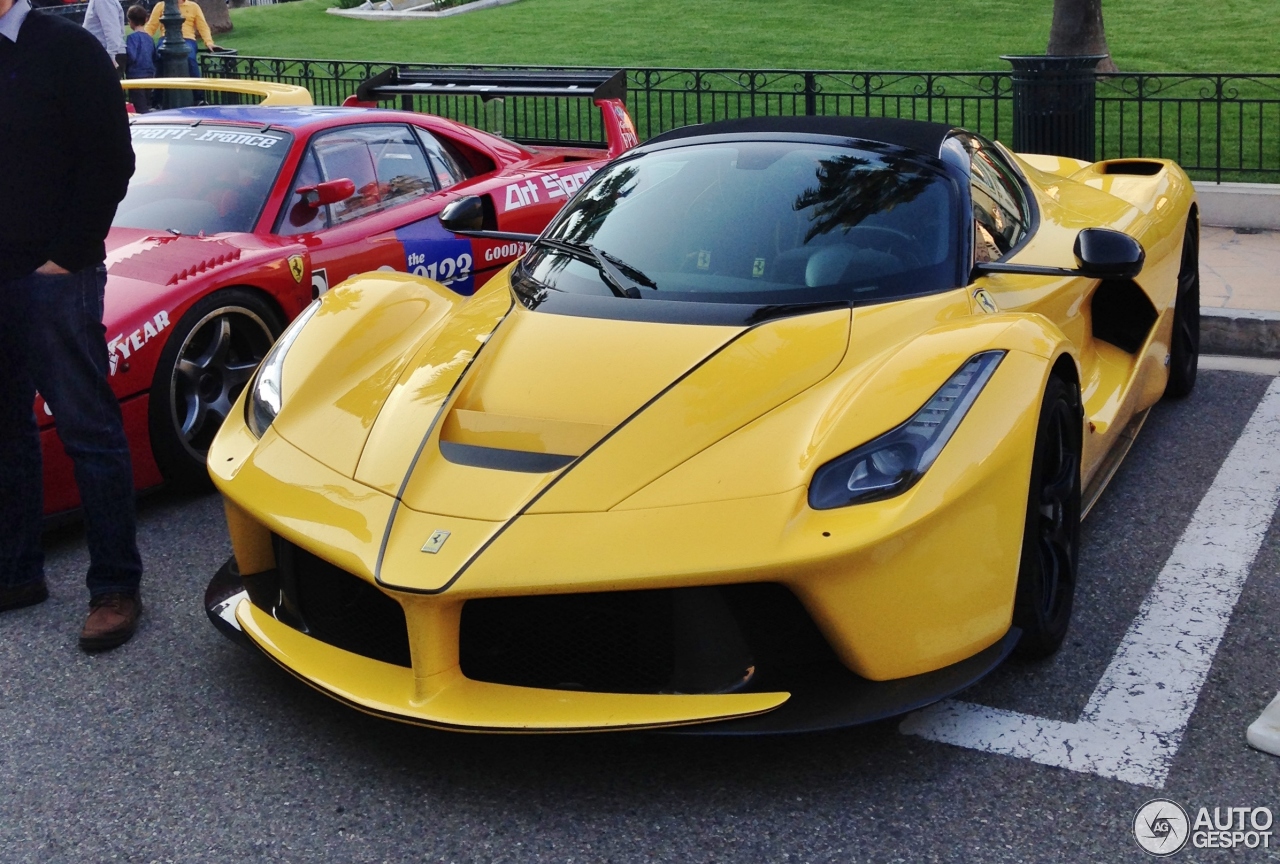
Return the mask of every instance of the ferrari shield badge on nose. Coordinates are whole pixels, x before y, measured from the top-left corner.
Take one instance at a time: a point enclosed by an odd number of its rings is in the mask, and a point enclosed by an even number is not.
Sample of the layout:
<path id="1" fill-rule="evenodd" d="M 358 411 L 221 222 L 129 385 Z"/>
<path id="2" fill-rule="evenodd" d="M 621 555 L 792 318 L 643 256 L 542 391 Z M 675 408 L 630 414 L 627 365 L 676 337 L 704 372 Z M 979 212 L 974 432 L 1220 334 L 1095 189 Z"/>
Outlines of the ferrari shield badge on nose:
<path id="1" fill-rule="evenodd" d="M 450 531 L 438 530 L 432 533 L 421 549 L 422 552 L 433 554 L 438 553 L 450 535 Z"/>
<path id="2" fill-rule="evenodd" d="M 305 269 L 304 258 L 300 255 L 293 255 L 288 260 L 289 270 L 295 281 L 300 283 L 303 277 Z"/>

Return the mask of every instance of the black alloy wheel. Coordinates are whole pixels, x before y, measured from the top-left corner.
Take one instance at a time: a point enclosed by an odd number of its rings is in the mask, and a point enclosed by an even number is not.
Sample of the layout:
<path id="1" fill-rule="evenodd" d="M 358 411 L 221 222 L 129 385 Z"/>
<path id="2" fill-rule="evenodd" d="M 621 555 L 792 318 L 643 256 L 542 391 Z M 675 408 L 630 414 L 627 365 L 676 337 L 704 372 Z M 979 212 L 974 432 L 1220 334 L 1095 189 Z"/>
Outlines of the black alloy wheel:
<path id="1" fill-rule="evenodd" d="M 1197 378 L 1200 336 L 1199 230 L 1196 214 L 1190 213 L 1188 217 L 1177 284 L 1173 329 L 1170 346 L 1169 377 L 1164 395 L 1168 398 L 1184 398 L 1192 392 Z"/>
<path id="2" fill-rule="evenodd" d="M 180 319 L 165 345 L 152 383 L 149 414 L 152 451 L 169 485 L 186 489 L 207 489 L 210 483 L 204 461 L 213 439 L 239 395 L 283 328 L 278 315 L 266 300 L 250 290 L 233 288 L 221 290 L 200 300 Z"/>
<path id="3" fill-rule="evenodd" d="M 1069 626 L 1077 577 L 1081 506 L 1081 458 L 1082 422 L 1077 388 L 1056 377 L 1050 377 L 1041 407 L 1032 465 L 1028 501 L 1014 609 L 1014 625 L 1023 630 L 1015 652 L 1025 659 L 1040 659 L 1052 654 L 1059 649 Z"/>

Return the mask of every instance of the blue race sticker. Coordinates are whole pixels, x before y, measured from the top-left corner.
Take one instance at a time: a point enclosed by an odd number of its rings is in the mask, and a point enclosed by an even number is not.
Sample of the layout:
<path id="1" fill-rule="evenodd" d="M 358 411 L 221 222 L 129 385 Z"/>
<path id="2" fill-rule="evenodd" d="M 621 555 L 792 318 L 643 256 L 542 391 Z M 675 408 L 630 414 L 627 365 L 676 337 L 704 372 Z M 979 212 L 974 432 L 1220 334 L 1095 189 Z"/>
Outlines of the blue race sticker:
<path id="1" fill-rule="evenodd" d="M 397 229 L 395 233 L 404 248 L 406 260 L 405 267 L 406 272 L 440 282 L 461 295 L 468 296 L 475 292 L 474 261 L 471 240 L 460 238 L 443 228 L 436 216 Z"/>

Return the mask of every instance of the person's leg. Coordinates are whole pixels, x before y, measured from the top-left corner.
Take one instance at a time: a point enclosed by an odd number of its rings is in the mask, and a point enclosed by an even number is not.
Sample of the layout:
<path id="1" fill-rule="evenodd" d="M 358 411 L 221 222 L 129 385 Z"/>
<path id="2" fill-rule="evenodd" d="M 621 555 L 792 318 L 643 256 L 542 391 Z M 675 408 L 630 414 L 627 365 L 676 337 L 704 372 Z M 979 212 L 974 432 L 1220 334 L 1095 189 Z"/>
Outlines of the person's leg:
<path id="1" fill-rule="evenodd" d="M 150 108 L 149 91 L 142 89 L 129 90 L 129 98 L 138 114 L 144 114 L 149 112 Z"/>
<path id="2" fill-rule="evenodd" d="M 0 453 L 0 522 L 5 536 L 0 545 L 0 610 L 38 603 L 47 595 L 43 587 L 43 553 L 41 541 L 43 513 L 42 465 L 38 432 L 33 410 L 35 387 L 28 370 L 32 354 L 29 328 L 30 314 L 27 301 L 30 289 L 26 279 L 0 282 L 0 351 Z"/>
<path id="3" fill-rule="evenodd" d="M 189 76 L 194 78 L 201 77 L 197 56 L 198 50 L 197 42 L 193 39 L 185 40 L 188 50 L 188 58 Z"/>
<path id="4" fill-rule="evenodd" d="M 90 560 L 87 582 L 92 599 L 112 594 L 137 595 L 142 569 L 136 542 L 136 506 L 130 455 L 118 402 L 108 383 L 108 361 L 102 317 L 105 268 L 91 268 L 64 276 L 39 276 L 32 297 L 32 328 L 39 350 L 31 365 L 34 382 L 52 410 L 58 434 L 72 460 L 83 509 Z"/>

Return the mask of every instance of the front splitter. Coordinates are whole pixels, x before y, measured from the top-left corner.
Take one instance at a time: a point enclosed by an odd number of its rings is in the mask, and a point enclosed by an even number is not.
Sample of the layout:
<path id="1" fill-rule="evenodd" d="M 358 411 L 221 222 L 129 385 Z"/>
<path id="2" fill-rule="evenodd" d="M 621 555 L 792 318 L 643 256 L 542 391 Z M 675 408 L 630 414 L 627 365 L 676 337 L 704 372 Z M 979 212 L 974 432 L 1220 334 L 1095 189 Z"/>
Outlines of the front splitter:
<path id="1" fill-rule="evenodd" d="M 792 696 L 776 708 L 747 716 L 659 728 L 663 733 L 688 735 L 753 736 L 827 731 L 872 723 L 908 713 L 956 694 L 985 677 L 1011 653 L 1022 631 L 1012 627 L 1002 638 L 988 648 L 953 665 L 921 675 L 881 682 L 864 679 L 836 662 L 808 669 L 787 680 L 785 688 Z M 236 608 L 248 595 L 233 558 L 227 561 L 212 579 L 205 593 L 205 610 L 213 626 L 230 639 L 246 648 L 259 648 L 244 632 L 236 617 Z M 473 729 L 469 731 L 506 731 L 510 732 L 575 731 L 570 729 Z M 612 729 L 598 727 L 595 731 L 624 731 L 626 725 Z M 447 729 L 448 724 L 428 724 Z M 388 717 L 403 721 L 409 718 Z"/>

